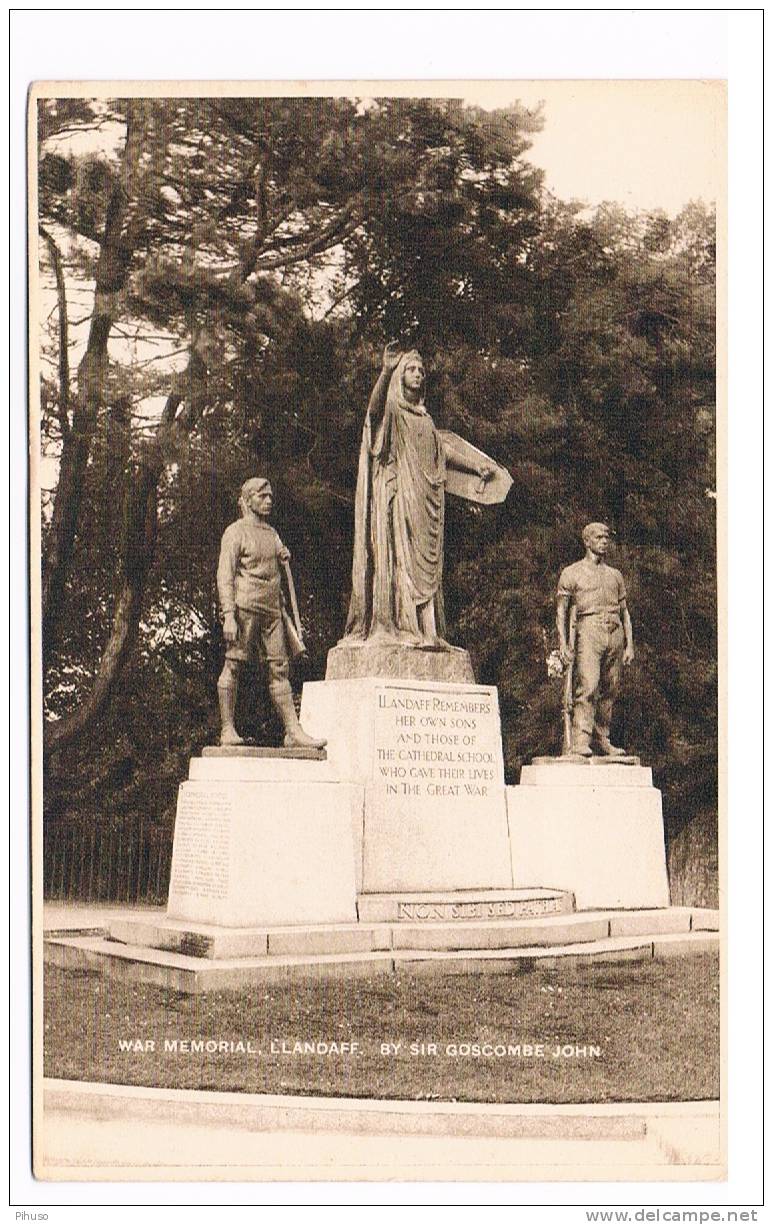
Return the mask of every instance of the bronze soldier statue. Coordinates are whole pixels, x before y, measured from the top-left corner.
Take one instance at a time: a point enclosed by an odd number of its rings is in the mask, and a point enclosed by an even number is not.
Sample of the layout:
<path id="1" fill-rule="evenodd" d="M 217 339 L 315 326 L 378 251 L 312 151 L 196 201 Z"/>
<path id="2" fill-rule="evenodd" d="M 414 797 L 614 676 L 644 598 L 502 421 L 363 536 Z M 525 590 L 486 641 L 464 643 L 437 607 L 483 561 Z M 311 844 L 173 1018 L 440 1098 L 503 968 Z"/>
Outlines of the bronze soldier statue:
<path id="1" fill-rule="evenodd" d="M 239 674 L 244 662 L 258 663 L 264 656 L 268 666 L 268 690 L 285 728 L 284 747 L 323 748 L 327 741 L 311 738 L 301 727 L 295 709 L 289 678 L 288 637 L 293 638 L 293 627 L 284 611 L 280 565 L 289 562 L 290 554 L 269 522 L 273 501 L 271 485 L 267 478 L 255 477 L 242 484 L 239 502 L 242 517 L 227 528 L 222 538 L 217 577 L 217 584 L 226 648 L 225 663 L 217 685 L 222 725 L 220 743 L 225 746 L 244 743 L 234 725 Z"/>
<path id="2" fill-rule="evenodd" d="M 605 562 L 611 531 L 605 524 L 594 522 L 583 528 L 582 537 L 586 550 L 584 558 L 566 567 L 559 578 L 556 621 L 561 658 L 566 666 L 573 669 L 573 697 L 570 753 L 584 757 L 625 755 L 625 750 L 611 744 L 610 731 L 613 702 L 619 688 L 622 668 L 634 659 L 633 634 L 622 574 Z M 568 636 L 568 625 L 573 625 L 574 643 Z"/>

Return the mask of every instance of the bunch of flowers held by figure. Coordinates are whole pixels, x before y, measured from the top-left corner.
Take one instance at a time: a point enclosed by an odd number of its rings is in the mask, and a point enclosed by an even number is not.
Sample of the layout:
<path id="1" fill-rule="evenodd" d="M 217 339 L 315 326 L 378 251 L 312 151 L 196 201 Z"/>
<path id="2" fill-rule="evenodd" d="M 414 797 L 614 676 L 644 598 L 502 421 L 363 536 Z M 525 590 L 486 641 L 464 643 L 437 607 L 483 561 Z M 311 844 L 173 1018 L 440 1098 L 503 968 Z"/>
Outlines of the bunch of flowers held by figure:
<path id="1" fill-rule="evenodd" d="M 549 649 L 549 637 L 547 631 L 543 629 L 542 633 L 548 679 L 555 679 L 563 676 L 567 665 L 563 662 L 560 651 L 557 648 Z"/>

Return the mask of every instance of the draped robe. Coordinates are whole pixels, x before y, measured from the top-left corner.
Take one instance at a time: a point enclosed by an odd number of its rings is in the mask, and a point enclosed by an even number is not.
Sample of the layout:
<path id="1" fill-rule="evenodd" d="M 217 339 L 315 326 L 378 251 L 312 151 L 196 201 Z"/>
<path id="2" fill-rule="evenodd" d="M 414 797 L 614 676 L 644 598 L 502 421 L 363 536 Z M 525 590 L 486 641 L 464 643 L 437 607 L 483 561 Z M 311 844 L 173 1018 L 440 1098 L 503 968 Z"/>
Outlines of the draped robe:
<path id="1" fill-rule="evenodd" d="M 423 642 L 417 608 L 433 600 L 437 632 L 441 637 L 445 633 L 442 588 L 443 547 L 446 464 L 444 445 L 423 403 L 408 402 L 403 392 L 403 370 L 411 354 L 404 354 L 391 376 L 382 420 L 375 425 L 369 408 L 365 421 L 360 451 L 355 510 L 355 533 L 352 572 L 352 591 L 345 638 L 361 640 L 376 637 L 417 644 Z"/>

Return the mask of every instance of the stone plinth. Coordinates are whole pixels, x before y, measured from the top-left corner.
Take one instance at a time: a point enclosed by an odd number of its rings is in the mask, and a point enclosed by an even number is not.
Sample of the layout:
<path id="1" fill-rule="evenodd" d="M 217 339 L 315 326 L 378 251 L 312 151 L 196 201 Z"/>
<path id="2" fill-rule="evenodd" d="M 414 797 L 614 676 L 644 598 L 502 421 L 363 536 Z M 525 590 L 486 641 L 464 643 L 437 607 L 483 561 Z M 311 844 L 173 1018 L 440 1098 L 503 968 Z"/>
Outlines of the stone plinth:
<path id="1" fill-rule="evenodd" d="M 630 765 L 638 766 L 642 763 L 638 756 L 625 754 L 605 755 L 595 755 L 587 757 L 572 753 L 560 756 L 539 756 L 532 758 L 531 766 L 579 766 L 595 768 L 607 768 L 611 766 Z"/>
<path id="2" fill-rule="evenodd" d="M 325 757 L 300 757 L 290 760 L 276 756 L 241 755 L 218 753 L 191 759 L 189 767 L 189 780 L 199 782 L 218 782 L 283 783 L 290 782 L 333 783 L 337 778 Z"/>
<path id="3" fill-rule="evenodd" d="M 427 650 L 397 643 L 376 643 L 372 641 L 351 644 L 347 641 L 338 644 L 328 652 L 326 674 L 326 680 L 339 680 L 365 677 L 410 680 L 427 680 L 460 683 L 474 683 L 475 679 L 469 654 L 466 650 L 459 648 L 439 651 Z"/>
<path id="4" fill-rule="evenodd" d="M 668 907 L 669 901 L 660 792 L 652 786 L 650 768 L 614 763 L 595 769 L 585 763 L 566 763 L 529 765 L 522 770 L 520 786 L 507 788 L 507 805 L 515 887 L 540 886 L 573 891 L 578 910 L 609 908 L 631 909 Z"/>
<path id="5" fill-rule="evenodd" d="M 247 928 L 267 925 L 355 922 L 357 917 L 353 827 L 360 827 L 363 789 L 331 780 L 322 761 L 211 756 L 191 761 L 191 779 L 181 785 L 179 793 L 167 914 L 170 919 L 234 928 Z"/>
<path id="6" fill-rule="evenodd" d="M 300 717 L 309 734 L 327 737 L 328 765 L 343 782 L 360 784 L 365 790 L 362 824 L 357 846 L 358 889 L 361 893 L 418 892 L 473 889 L 511 889 L 513 885 L 509 852 L 500 723 L 496 688 L 469 684 L 443 684 L 438 682 L 363 678 L 305 683 Z"/>
<path id="7" fill-rule="evenodd" d="M 619 759 L 601 758 L 578 760 L 536 758 L 532 763 L 522 768 L 520 786 L 561 787 L 611 786 L 652 788 L 652 769 L 635 764 L 622 764 Z"/>
<path id="8" fill-rule="evenodd" d="M 262 758 L 267 759 L 304 760 L 322 761 L 326 760 L 326 753 L 324 748 L 299 747 L 268 747 L 245 744 L 238 745 L 220 745 L 203 747 L 202 757 Z"/>

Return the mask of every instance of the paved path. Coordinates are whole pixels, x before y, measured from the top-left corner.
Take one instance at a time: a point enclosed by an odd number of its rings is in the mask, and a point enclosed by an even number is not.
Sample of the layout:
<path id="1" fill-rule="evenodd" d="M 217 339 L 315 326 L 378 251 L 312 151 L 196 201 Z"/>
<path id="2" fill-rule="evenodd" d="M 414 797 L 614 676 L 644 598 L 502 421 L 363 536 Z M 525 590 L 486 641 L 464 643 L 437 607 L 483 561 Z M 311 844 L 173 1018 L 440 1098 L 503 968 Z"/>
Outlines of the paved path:
<path id="1" fill-rule="evenodd" d="M 188 1179 L 269 1180 L 302 1181 L 334 1177 L 346 1181 L 406 1179 L 411 1180 L 498 1180 L 504 1178 L 537 1180 L 602 1178 L 602 1172 L 614 1166 L 616 1178 L 669 1180 L 684 1177 L 684 1169 L 669 1163 L 654 1141 L 576 1141 L 493 1138 L 392 1137 L 302 1132 L 242 1133 L 203 1126 L 92 1120 L 62 1112 L 46 1113 L 37 1174 L 51 1178 L 86 1181 L 103 1179 L 109 1167 L 111 1178 L 169 1180 L 183 1176 Z"/>
<path id="2" fill-rule="evenodd" d="M 608 1177 L 637 1181 L 710 1180 L 720 1178 L 718 1103 L 484 1107 L 447 1103 L 377 1102 L 148 1089 L 46 1080 L 42 1124 L 36 1158 L 37 1176 L 68 1180 L 131 1179 L 140 1176 L 151 1179 L 306 1180 L 334 1177 L 345 1180 L 584 1180 Z M 460 1134 L 473 1123 L 478 1134 Z"/>
<path id="3" fill-rule="evenodd" d="M 166 906 L 159 906 L 116 904 L 90 904 L 71 902 L 47 902 L 43 906 L 43 927 L 45 931 L 105 926 L 112 920 L 141 916 L 145 917 L 166 915 Z"/>

